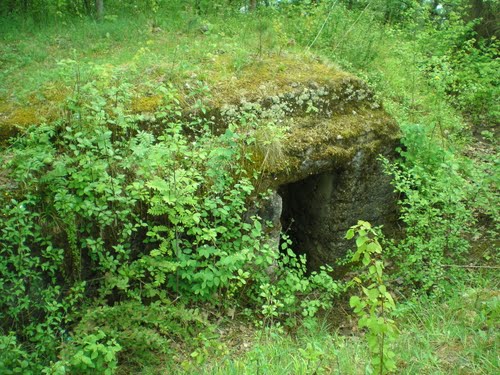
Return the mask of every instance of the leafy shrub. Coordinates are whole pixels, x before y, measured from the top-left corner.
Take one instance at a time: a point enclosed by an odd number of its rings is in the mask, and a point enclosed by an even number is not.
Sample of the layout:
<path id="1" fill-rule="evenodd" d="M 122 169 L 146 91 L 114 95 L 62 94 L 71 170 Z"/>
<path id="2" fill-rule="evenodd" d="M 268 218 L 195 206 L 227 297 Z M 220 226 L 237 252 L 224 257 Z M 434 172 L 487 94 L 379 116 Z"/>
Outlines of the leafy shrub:
<path id="1" fill-rule="evenodd" d="M 453 73 L 446 81 L 446 87 L 447 91 L 451 97 L 452 102 L 466 114 L 471 117 L 476 124 L 494 125 L 500 117 L 500 111 L 498 99 L 500 95 L 499 87 L 500 79 L 500 64 L 497 57 L 500 46 L 500 42 L 494 39 L 491 41 L 480 41 L 478 42 L 474 39 L 470 39 L 457 51 L 451 54 L 451 65 L 453 69 Z"/>
<path id="2" fill-rule="evenodd" d="M 106 340 L 106 334 L 98 329 L 95 333 L 87 335 L 81 338 L 75 346 L 75 351 L 70 360 L 66 369 L 72 373 L 79 374 L 92 374 L 96 372 L 101 373 L 106 375 L 110 375 L 114 373 L 117 367 L 117 362 L 116 353 L 121 350 L 121 346 L 113 339 Z M 54 367 L 58 369 L 62 369 L 61 363 L 57 363 Z"/>
<path id="3" fill-rule="evenodd" d="M 449 270 L 445 271 L 444 266 L 461 260 L 463 255 L 470 249 L 468 239 L 473 232 L 474 218 L 468 200 L 473 190 L 467 178 L 463 161 L 437 144 L 426 133 L 422 126 L 415 125 L 407 127 L 403 141 L 406 150 L 399 150 L 404 159 L 391 164 L 386 159 L 384 162 L 387 172 L 393 176 L 393 183 L 396 192 L 400 193 L 401 217 L 405 225 L 405 236 L 392 250 L 399 271 L 398 275 L 404 280 L 406 284 L 424 292 L 443 287 L 445 281 L 449 281 L 453 276 Z"/>
<path id="4" fill-rule="evenodd" d="M 284 235 L 281 244 L 281 254 L 277 262 L 277 267 L 269 274 L 265 275 L 257 285 L 259 290 L 253 294 L 258 295 L 257 305 L 261 307 L 263 319 L 262 325 L 272 325 L 275 321 L 282 322 L 291 327 L 296 326 L 298 319 L 306 319 L 313 318 L 320 309 L 324 311 L 332 307 L 334 300 L 340 293 L 342 289 L 340 283 L 333 280 L 330 275 L 333 271 L 331 267 L 325 265 L 318 271 L 313 271 L 308 276 L 306 268 L 306 260 L 304 255 L 297 257 L 290 248 L 291 240 Z"/>
<path id="5" fill-rule="evenodd" d="M 167 362 L 171 362 L 173 357 L 182 358 L 182 352 L 190 353 L 201 344 L 195 338 L 201 335 L 213 336 L 212 328 L 199 312 L 195 310 L 158 302 L 148 305 L 135 301 L 128 301 L 111 306 L 96 307 L 87 310 L 82 319 L 65 342 L 61 355 L 62 360 L 55 364 L 54 368 L 66 367 L 71 373 L 86 373 L 85 371 L 96 371 L 103 373 L 115 370 L 119 366 L 127 371 L 140 371 L 148 368 L 153 369 Z"/>
<path id="6" fill-rule="evenodd" d="M 0 224 L 0 285 L 12 291 L 0 297 L 1 330 L 5 332 L 12 329 L 21 343 L 32 342 L 43 363 L 33 365 L 47 366 L 56 356 L 59 342 L 64 341 L 69 327 L 78 320 L 78 308 L 85 303 L 105 305 L 120 300 L 132 300 L 147 304 L 177 298 L 185 302 L 211 302 L 212 306 L 226 305 L 235 295 L 246 302 L 261 303 L 261 287 L 275 282 L 286 306 L 279 313 L 314 315 L 320 308 L 328 306 L 337 286 L 325 272 L 306 278 L 304 267 L 285 258 L 280 264 L 292 263 L 289 272 L 267 273 L 268 269 L 278 261 L 279 251 L 266 242 L 261 219 L 247 214 L 247 206 L 257 199 L 253 184 L 258 176 L 249 147 L 255 140 L 256 125 L 240 113 L 221 134 L 212 134 L 213 124 L 202 116 L 185 116 L 179 105 L 178 93 L 170 85 L 160 85 L 151 93 L 162 100 L 149 116 L 130 113 L 133 90 L 119 72 L 93 65 L 88 70 L 96 75 L 86 83 L 77 79 L 75 92 L 66 103 L 64 117 L 53 123 L 36 126 L 14 142 L 4 156 L 9 175 L 8 183 L 1 186 L 0 213 L 3 219 Z M 99 326 L 74 340 L 72 359 L 56 366 L 71 366 L 84 373 L 98 366 L 104 371 L 114 371 L 120 346 L 126 348 L 119 336 Z M 201 100 L 196 99 L 196 105 L 201 114 L 206 112 Z M 72 70 L 77 62 L 65 61 L 63 66 Z M 312 290 L 318 290 L 317 297 L 305 298 Z"/>
<path id="7" fill-rule="evenodd" d="M 447 97 L 448 101 L 461 111 L 469 119 L 478 125 L 485 123 L 489 125 L 497 123 L 499 114 L 498 101 L 499 62 L 497 58 L 499 43 L 494 37 L 490 39 L 480 39 L 475 30 L 475 26 L 481 21 L 477 20 L 465 21 L 470 18 L 467 4 L 459 0 L 444 3 L 442 14 L 425 11 L 427 4 L 415 8 L 414 17 L 404 24 L 404 28 L 414 41 L 414 47 L 415 61 L 425 76 L 429 84 Z"/>
<path id="8" fill-rule="evenodd" d="M 471 30 L 473 25 L 450 27 L 451 31 L 447 33 L 443 32 L 433 32 L 422 33 L 420 40 L 424 54 L 429 55 L 428 44 L 441 45 L 437 53 L 434 48 L 430 58 L 422 58 L 421 68 L 425 73 L 431 86 L 446 94 L 450 103 L 463 112 L 465 116 L 478 125 L 488 125 L 495 124 L 499 117 L 498 99 L 499 95 L 498 83 L 500 79 L 499 70 L 498 54 L 499 42 L 495 39 L 478 41 Z"/>
<path id="9" fill-rule="evenodd" d="M 30 355 L 25 351 L 22 348 L 17 342 L 15 335 L 2 336 L 0 338 L 0 372 L 7 375 L 16 374 L 35 374 L 30 368 Z"/>

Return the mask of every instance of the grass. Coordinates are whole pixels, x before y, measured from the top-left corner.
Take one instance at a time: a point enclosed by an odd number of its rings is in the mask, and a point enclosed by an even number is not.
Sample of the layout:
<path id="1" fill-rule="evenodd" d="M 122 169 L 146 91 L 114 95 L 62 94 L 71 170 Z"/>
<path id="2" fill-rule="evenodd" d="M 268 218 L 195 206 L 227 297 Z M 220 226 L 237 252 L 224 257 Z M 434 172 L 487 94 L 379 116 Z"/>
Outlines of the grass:
<path id="1" fill-rule="evenodd" d="M 28 25 L 18 19 L 3 23 L 0 31 L 0 112 L 13 123 L 20 120 L 14 111 L 32 107 L 42 107 L 47 101 L 57 105 L 73 88 L 78 75 L 83 82 L 95 78 L 96 69 L 115 70 L 132 82 L 138 98 L 148 94 L 149 87 L 159 81 L 167 81 L 182 89 L 187 80 L 200 80 L 214 82 L 228 81 L 269 55 L 293 54 L 304 55 L 304 46 L 310 45 L 324 21 L 321 10 L 295 14 L 292 22 L 285 16 L 274 14 L 246 15 L 242 14 L 198 16 L 178 8 L 162 10 L 163 16 L 120 14 L 101 23 L 86 18 L 56 22 L 47 26 Z M 413 43 L 377 22 L 370 12 L 352 13 L 337 5 L 334 13 L 317 40 L 313 50 L 317 59 L 336 62 L 367 79 L 383 97 L 387 109 L 403 123 L 409 121 L 429 124 L 429 129 L 437 124 L 444 129 L 458 127 L 461 122 L 460 118 L 441 95 L 429 89 L 415 63 L 419 56 Z M 69 60 L 76 61 L 74 65 L 63 64 Z M 47 111 L 41 110 L 38 115 L 42 115 Z"/>
<path id="2" fill-rule="evenodd" d="M 499 354 L 500 340 L 498 336 L 500 304 L 500 295 L 497 284 L 492 284 L 488 280 L 496 278 L 491 274 L 486 277 L 474 277 L 473 285 L 458 287 L 451 297 L 436 299 L 423 297 L 399 303 L 396 320 L 400 333 L 394 347 L 397 356 L 398 374 L 461 375 L 483 374 L 494 375 L 500 371 Z M 294 374 L 364 374 L 370 357 L 362 332 L 358 331 L 347 316 L 342 326 L 349 327 L 350 333 L 341 332 L 338 323 L 330 324 L 332 318 L 327 315 L 316 321 L 309 321 L 292 334 L 279 328 L 259 329 L 232 323 L 222 336 L 226 349 L 215 357 L 204 358 L 199 364 L 193 361 L 167 367 L 168 373 L 215 374 L 219 375 L 234 374 L 267 374 L 271 375 Z"/>
<path id="3" fill-rule="evenodd" d="M 63 24 L 40 27 L 23 28 L 13 21 L 5 23 L 0 31 L 0 46 L 2 69 L 1 77 L 3 94 L 16 95 L 29 93 L 50 82 L 58 81 L 60 68 L 58 61 L 72 59 L 84 64 L 123 66 L 126 72 L 139 80 L 144 77 L 144 72 L 151 73 L 156 69 L 170 70 L 172 74 L 177 73 L 183 78 L 182 73 L 195 73 L 206 69 L 211 57 L 221 54 L 227 54 L 233 58 L 232 68 L 236 71 L 243 66 L 251 63 L 249 45 L 256 45 L 255 22 L 253 18 L 242 19 L 232 18 L 230 23 L 220 22 L 216 25 L 198 16 L 186 14 L 174 14 L 169 18 L 163 18 L 156 23 L 146 16 L 133 17 L 125 15 L 99 23 L 89 19 L 69 20 Z M 137 64 L 140 68 L 139 72 L 133 70 Z M 252 54 L 257 53 L 256 47 Z"/>
<path id="4" fill-rule="evenodd" d="M 402 331 L 397 348 L 405 373 L 432 374 L 495 374 L 500 370 L 498 352 L 500 342 L 497 332 L 498 328 L 498 321 L 494 322 L 492 318 L 498 314 L 498 285 L 491 285 L 487 287 L 467 287 L 456 291 L 454 296 L 439 302 L 425 299 L 415 302 L 409 302 L 401 307 L 408 310 L 400 319 Z"/>
<path id="5" fill-rule="evenodd" d="M 24 126 L 57 118 L 59 112 L 55 111 L 76 90 L 76 86 L 94 80 L 99 80 L 106 86 L 126 78 L 133 96 L 139 100 L 150 96 L 159 82 L 169 82 L 188 97 L 193 95 L 192 86 L 202 82 L 216 83 L 227 82 L 241 75 L 244 70 L 254 66 L 268 56 L 282 54 L 274 43 L 271 30 L 265 31 L 268 35 L 262 42 L 259 18 L 242 15 L 233 15 L 230 19 L 203 17 L 178 11 L 152 21 L 152 17 L 141 15 L 119 15 L 99 23 L 89 19 L 70 20 L 46 26 L 36 25 L 26 25 L 20 20 L 7 20 L 0 29 L 0 125 Z M 258 54 L 263 48 L 264 54 Z"/>

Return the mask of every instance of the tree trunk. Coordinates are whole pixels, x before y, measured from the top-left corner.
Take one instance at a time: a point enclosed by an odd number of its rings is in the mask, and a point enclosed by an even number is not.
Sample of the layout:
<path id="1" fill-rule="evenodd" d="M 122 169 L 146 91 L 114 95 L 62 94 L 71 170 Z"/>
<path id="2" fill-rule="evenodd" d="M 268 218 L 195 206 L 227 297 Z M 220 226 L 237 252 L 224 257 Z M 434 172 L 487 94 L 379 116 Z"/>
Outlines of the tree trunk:
<path id="1" fill-rule="evenodd" d="M 28 12 L 29 6 L 29 0 L 23 0 L 22 2 L 23 12 L 26 13 Z"/>
<path id="2" fill-rule="evenodd" d="M 103 1 L 105 0 L 95 0 L 96 15 L 98 20 L 102 20 L 104 13 L 104 5 Z"/>
<path id="3" fill-rule="evenodd" d="M 483 0 L 473 0 L 470 2 L 471 6 L 469 14 L 470 19 L 474 19 L 481 18 L 481 21 L 475 26 L 475 30 L 481 38 L 489 38 L 493 36 L 500 37 L 500 19 L 499 15 L 500 7 L 498 2 L 486 2 Z"/>
<path id="4" fill-rule="evenodd" d="M 251 11 L 255 10 L 257 5 L 257 0 L 250 0 L 249 9 Z"/>
<path id="5" fill-rule="evenodd" d="M 85 8 L 85 13 L 89 16 L 91 16 L 92 12 L 91 3 L 90 5 L 90 0 L 83 0 L 84 10 Z"/>

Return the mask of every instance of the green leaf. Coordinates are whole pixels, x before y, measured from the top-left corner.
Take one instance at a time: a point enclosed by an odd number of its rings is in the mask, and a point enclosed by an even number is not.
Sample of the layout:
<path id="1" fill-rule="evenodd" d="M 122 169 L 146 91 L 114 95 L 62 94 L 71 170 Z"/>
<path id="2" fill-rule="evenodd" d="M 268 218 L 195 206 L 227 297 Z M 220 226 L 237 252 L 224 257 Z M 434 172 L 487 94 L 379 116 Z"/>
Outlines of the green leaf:
<path id="1" fill-rule="evenodd" d="M 359 306 L 360 302 L 360 298 L 357 296 L 352 296 L 350 299 L 350 307 L 353 308 Z"/>
<path id="2" fill-rule="evenodd" d="M 260 232 L 262 230 L 262 226 L 260 222 L 258 220 L 254 220 L 254 224 L 255 228 L 256 229 Z"/>
<path id="3" fill-rule="evenodd" d="M 358 248 L 365 244 L 369 239 L 368 237 L 363 237 L 365 236 L 361 237 L 361 236 L 356 239 L 356 245 Z"/>
<path id="4" fill-rule="evenodd" d="M 90 358 L 93 360 L 94 360 L 98 357 L 99 353 L 97 349 L 97 348 L 91 351 L 93 352 L 90 354 Z"/>
<path id="5" fill-rule="evenodd" d="M 363 291 L 366 295 L 371 301 L 376 301 L 379 295 L 379 293 L 377 289 L 369 289 L 363 288 Z"/>
<path id="6" fill-rule="evenodd" d="M 377 336 L 373 335 L 367 335 L 367 342 L 370 348 L 377 347 L 378 345 L 378 341 Z"/>
<path id="7" fill-rule="evenodd" d="M 367 251 L 371 253 L 379 253 L 379 255 L 382 251 L 381 245 L 377 242 L 379 241 L 371 241 L 367 246 Z"/>
<path id="8" fill-rule="evenodd" d="M 375 262 L 376 273 L 379 278 L 382 278 L 383 272 L 383 263 L 379 261 Z"/>
<path id="9" fill-rule="evenodd" d="M 108 364 L 109 363 L 115 360 L 115 355 L 113 351 L 109 350 L 108 350 L 105 355 L 105 360 Z"/>
<path id="10" fill-rule="evenodd" d="M 368 253 L 364 253 L 362 262 L 364 266 L 368 266 L 366 265 L 370 264 L 371 259 Z"/>
<path id="11" fill-rule="evenodd" d="M 358 251 L 357 251 L 353 254 L 352 261 L 353 262 L 357 262 L 359 259 L 362 253 L 362 251 L 359 251 L 359 248 Z"/>
<path id="12" fill-rule="evenodd" d="M 94 363 L 92 362 L 91 358 L 88 357 L 84 355 L 83 354 L 80 358 L 81 362 L 87 365 L 88 367 L 93 368 L 95 367 Z"/>
<path id="13" fill-rule="evenodd" d="M 395 308 L 395 303 L 392 296 L 389 292 L 387 292 L 383 294 L 389 304 L 389 307 L 393 309 Z"/>
<path id="14" fill-rule="evenodd" d="M 388 371 L 392 371 L 396 370 L 396 362 L 392 359 L 386 358 L 384 362 L 384 366 Z"/>

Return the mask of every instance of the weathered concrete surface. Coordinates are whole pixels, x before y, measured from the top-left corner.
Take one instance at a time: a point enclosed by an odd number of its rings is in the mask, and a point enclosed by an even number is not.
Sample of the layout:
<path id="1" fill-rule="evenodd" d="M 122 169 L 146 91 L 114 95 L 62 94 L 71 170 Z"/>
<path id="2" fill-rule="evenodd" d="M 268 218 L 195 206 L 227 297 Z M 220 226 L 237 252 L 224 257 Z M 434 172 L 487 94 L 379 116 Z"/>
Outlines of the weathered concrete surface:
<path id="1" fill-rule="evenodd" d="M 275 230 L 270 232 L 272 236 L 276 236 L 276 229 L 280 227 L 291 236 L 296 252 L 307 254 L 309 269 L 315 269 L 326 263 L 332 264 L 353 245 L 344 240 L 345 231 L 360 219 L 369 221 L 374 225 L 383 225 L 389 230 L 395 226 L 397 219 L 396 200 L 388 177 L 383 172 L 377 156 L 393 157 L 400 138 L 399 127 L 375 99 L 370 89 L 360 79 L 331 67 L 316 64 L 307 71 L 296 74 L 297 66 L 292 64 L 287 76 L 278 71 L 273 78 L 272 68 L 261 67 L 241 78 L 227 83 L 220 88 L 221 92 L 231 91 L 231 95 L 220 95 L 231 99 L 230 103 L 220 104 L 222 123 L 234 122 L 243 113 L 255 115 L 258 124 L 272 123 L 284 130 L 282 136 L 274 139 L 268 125 L 264 125 L 264 136 L 259 137 L 259 124 L 254 131 L 256 142 L 254 148 L 255 160 L 263 175 L 258 187 L 262 192 L 270 188 L 273 192 L 271 198 L 259 212 L 264 220 L 275 222 Z M 249 91 L 247 86 L 249 82 L 256 92 Z"/>

